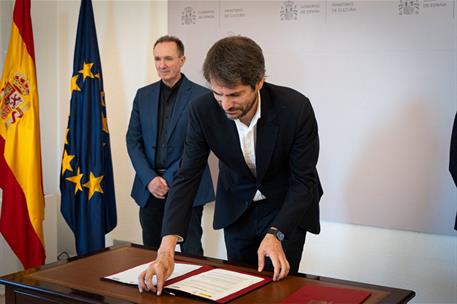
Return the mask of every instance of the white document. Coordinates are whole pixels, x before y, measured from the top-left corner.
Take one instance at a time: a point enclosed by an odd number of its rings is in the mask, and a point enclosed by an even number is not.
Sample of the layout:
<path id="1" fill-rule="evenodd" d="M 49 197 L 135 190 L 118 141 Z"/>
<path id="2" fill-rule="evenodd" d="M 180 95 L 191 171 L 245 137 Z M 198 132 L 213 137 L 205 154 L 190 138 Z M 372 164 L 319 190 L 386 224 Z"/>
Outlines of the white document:
<path id="1" fill-rule="evenodd" d="M 166 286 L 167 289 L 173 289 L 182 291 L 201 297 L 216 301 L 230 295 L 238 292 L 241 290 L 259 282 L 263 281 L 263 279 L 259 277 L 251 275 L 228 270 L 216 268 L 195 275 Z"/>
<path id="2" fill-rule="evenodd" d="M 138 285 L 138 277 L 140 273 L 146 269 L 151 262 L 146 263 L 129 269 L 106 277 L 104 278 L 131 285 Z M 188 273 L 202 267 L 201 265 L 197 265 L 181 263 L 175 263 L 174 271 L 168 279 L 169 280 Z M 157 286 L 157 279 L 154 274 L 153 280 L 153 284 Z"/>

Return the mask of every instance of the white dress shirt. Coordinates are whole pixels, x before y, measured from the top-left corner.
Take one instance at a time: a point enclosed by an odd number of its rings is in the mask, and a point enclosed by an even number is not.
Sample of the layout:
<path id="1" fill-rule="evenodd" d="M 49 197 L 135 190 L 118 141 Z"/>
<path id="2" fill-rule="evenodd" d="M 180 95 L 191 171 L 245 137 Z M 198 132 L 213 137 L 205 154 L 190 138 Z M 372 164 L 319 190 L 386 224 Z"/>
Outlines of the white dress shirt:
<path id="1" fill-rule="evenodd" d="M 256 129 L 257 123 L 261 116 L 261 105 L 260 92 L 258 92 L 258 100 L 257 109 L 248 127 L 238 119 L 234 120 L 235 122 L 239 137 L 241 149 L 246 163 L 249 168 L 255 177 L 256 175 L 256 157 L 255 153 L 256 133 Z M 258 189 L 252 201 L 258 201 L 266 198 Z"/>

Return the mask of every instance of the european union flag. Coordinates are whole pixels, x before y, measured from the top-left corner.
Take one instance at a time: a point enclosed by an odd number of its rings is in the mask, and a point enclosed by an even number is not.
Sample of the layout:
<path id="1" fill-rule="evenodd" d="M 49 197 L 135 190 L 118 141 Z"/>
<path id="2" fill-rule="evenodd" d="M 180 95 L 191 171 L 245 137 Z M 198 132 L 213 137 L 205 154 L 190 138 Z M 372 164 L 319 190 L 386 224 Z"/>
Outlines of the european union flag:
<path id="1" fill-rule="evenodd" d="M 71 91 L 70 112 L 62 160 L 60 181 L 61 199 L 61 211 L 66 221 L 75 235 L 77 254 L 81 255 L 105 248 L 105 234 L 109 232 L 116 226 L 117 222 L 110 142 L 106 113 L 105 95 L 103 88 L 103 80 L 92 5 L 91 0 L 82 0 L 80 9 L 75 49 L 73 71 L 71 82 Z"/>

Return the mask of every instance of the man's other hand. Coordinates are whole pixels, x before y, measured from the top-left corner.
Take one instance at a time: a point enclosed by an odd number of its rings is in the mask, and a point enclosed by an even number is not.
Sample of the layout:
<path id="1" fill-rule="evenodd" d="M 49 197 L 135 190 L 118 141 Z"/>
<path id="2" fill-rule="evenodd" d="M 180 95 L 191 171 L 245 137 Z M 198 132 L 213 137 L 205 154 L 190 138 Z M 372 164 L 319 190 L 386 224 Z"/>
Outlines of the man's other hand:
<path id="1" fill-rule="evenodd" d="M 165 199 L 165 195 L 168 193 L 169 189 L 168 185 L 165 179 L 160 176 L 157 176 L 150 181 L 148 185 L 148 189 L 151 194 L 155 197 L 159 199 Z"/>
<path id="2" fill-rule="evenodd" d="M 274 235 L 270 234 L 266 234 L 259 247 L 258 252 L 258 270 L 259 272 L 263 271 L 265 264 L 265 257 L 269 257 L 272 262 L 274 270 L 273 281 L 277 281 L 283 279 L 289 274 L 290 266 L 282 247 L 281 243 Z"/>

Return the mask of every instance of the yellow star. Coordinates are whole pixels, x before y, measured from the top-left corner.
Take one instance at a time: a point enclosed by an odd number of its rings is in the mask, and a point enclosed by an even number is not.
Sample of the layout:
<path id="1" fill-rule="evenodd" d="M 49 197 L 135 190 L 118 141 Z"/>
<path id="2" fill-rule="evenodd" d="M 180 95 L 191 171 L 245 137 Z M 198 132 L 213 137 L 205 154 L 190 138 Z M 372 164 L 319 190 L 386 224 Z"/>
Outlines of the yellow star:
<path id="1" fill-rule="evenodd" d="M 78 72 L 81 74 L 83 74 L 83 80 L 87 79 L 85 78 L 87 77 L 94 78 L 94 76 L 91 70 L 93 65 L 93 63 L 84 63 L 83 65 L 83 69 L 82 69 Z"/>
<path id="2" fill-rule="evenodd" d="M 63 176 L 66 170 L 71 171 L 72 172 L 73 170 L 71 166 L 71 162 L 75 155 L 68 155 L 67 151 L 65 150 L 64 149 L 64 154 L 62 160 L 62 166 L 61 171 L 62 176 Z"/>
<path id="3" fill-rule="evenodd" d="M 71 94 L 74 91 L 81 91 L 80 87 L 78 86 L 77 82 L 79 75 L 76 75 L 71 78 Z"/>
<path id="4" fill-rule="evenodd" d="M 80 169 L 78 166 L 77 175 L 69 177 L 66 178 L 66 180 L 71 182 L 74 183 L 75 183 L 75 195 L 79 189 L 80 192 L 81 190 L 82 192 L 81 180 L 83 176 L 84 175 L 80 173 Z"/>
<path id="5" fill-rule="evenodd" d="M 102 129 L 104 132 L 109 134 L 108 126 L 106 117 L 102 114 L 104 113 L 101 114 L 102 118 L 101 116 L 102 122 Z"/>
<path id="6" fill-rule="evenodd" d="M 64 143 L 65 145 L 68 144 L 68 138 L 69 128 L 66 129 L 65 142 Z"/>
<path id="7" fill-rule="evenodd" d="M 90 177 L 88 182 L 84 184 L 84 188 L 85 187 L 89 189 L 89 200 L 90 200 L 94 193 L 97 192 L 103 193 L 103 191 L 100 184 L 103 178 L 103 176 L 97 177 L 96 178 L 92 172 L 90 172 Z"/>
<path id="8" fill-rule="evenodd" d="M 96 79 L 97 78 L 100 79 L 100 73 L 98 73 L 94 75 Z"/>
<path id="9" fill-rule="evenodd" d="M 101 103 L 101 104 L 104 108 L 106 106 L 105 101 L 105 93 L 104 91 L 100 91 Z"/>

